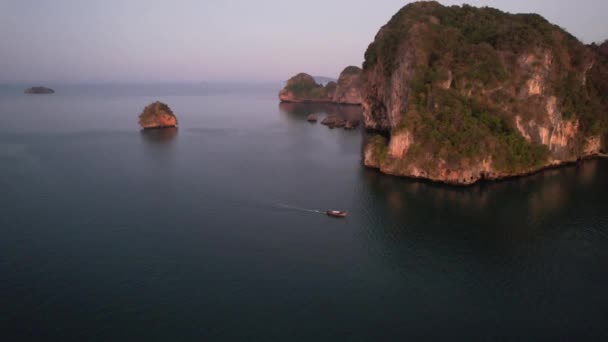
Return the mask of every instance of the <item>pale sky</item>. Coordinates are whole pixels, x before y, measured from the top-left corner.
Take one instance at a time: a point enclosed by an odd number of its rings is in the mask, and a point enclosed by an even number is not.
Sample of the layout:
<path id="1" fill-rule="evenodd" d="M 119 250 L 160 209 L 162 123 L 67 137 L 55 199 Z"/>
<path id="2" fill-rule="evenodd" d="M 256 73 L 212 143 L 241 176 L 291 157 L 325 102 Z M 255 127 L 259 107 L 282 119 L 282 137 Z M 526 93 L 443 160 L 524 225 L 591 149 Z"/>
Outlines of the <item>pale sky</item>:
<path id="1" fill-rule="evenodd" d="M 279 81 L 301 71 L 315 75 L 335 77 L 346 65 L 361 65 L 364 52 L 381 26 L 408 1 L 388 0 L 171 0 L 0 0 L 0 82 L 156 82 L 245 81 Z M 534 12 L 561 26 L 586 43 L 608 39 L 608 0 L 468 0 L 470 5 L 495 7 L 513 13 Z M 460 4 L 464 1 L 439 1 L 445 5 Z"/>

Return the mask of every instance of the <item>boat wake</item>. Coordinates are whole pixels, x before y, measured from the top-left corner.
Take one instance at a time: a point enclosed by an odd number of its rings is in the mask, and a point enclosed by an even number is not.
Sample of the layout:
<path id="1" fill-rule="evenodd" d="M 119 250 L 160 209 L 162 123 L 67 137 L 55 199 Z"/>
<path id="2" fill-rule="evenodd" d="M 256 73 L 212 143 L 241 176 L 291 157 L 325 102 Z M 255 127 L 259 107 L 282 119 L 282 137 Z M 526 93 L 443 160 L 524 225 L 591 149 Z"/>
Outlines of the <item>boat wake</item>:
<path id="1" fill-rule="evenodd" d="M 300 207 L 282 203 L 279 203 L 275 205 L 280 208 L 294 210 L 303 212 L 316 213 L 324 213 L 320 210 L 312 209 Z"/>

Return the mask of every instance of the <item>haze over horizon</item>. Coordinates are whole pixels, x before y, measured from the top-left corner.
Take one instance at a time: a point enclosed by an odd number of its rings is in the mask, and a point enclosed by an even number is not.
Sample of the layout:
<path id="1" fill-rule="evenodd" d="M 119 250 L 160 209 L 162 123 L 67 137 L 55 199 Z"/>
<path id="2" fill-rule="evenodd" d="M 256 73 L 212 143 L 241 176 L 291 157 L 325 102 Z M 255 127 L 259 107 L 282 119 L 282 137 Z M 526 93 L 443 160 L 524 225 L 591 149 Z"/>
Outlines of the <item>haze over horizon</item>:
<path id="1" fill-rule="evenodd" d="M 45 1 L 37 0 L 1 0 L 0 5 L 0 49 L 3 55 L 0 61 L 0 83 L 145 82 L 281 81 L 301 71 L 315 75 L 334 77 L 347 65 L 361 65 L 365 51 L 379 29 L 402 7 L 411 1 L 389 0 L 373 3 L 363 0 L 337 0 L 329 2 L 318 0 L 294 3 L 277 0 L 262 0 L 255 2 L 241 0 L 229 1 L 211 0 L 203 2 L 192 0 L 161 1 L 148 0 L 89 2 L 70 0 Z M 600 42 L 608 37 L 608 26 L 603 18 L 608 11 L 608 2 L 597 0 L 568 1 L 564 0 L 551 1 L 501 0 L 491 1 L 471 0 L 465 2 L 475 6 L 488 6 L 514 13 L 537 13 L 567 30 L 585 43 Z M 461 4 L 466 1 L 445 0 L 440 2 L 445 5 Z"/>

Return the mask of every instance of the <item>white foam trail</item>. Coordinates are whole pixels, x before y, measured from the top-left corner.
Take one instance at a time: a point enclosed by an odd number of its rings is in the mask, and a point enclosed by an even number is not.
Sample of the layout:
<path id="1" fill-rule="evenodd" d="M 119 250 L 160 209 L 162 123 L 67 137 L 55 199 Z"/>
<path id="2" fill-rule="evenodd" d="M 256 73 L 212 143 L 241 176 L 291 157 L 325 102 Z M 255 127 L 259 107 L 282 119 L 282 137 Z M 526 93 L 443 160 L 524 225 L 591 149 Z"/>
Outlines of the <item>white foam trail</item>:
<path id="1" fill-rule="evenodd" d="M 277 206 L 282 208 L 296 210 L 305 212 L 318 213 L 322 213 L 322 211 L 313 209 L 304 208 L 290 205 L 286 204 L 278 203 Z"/>

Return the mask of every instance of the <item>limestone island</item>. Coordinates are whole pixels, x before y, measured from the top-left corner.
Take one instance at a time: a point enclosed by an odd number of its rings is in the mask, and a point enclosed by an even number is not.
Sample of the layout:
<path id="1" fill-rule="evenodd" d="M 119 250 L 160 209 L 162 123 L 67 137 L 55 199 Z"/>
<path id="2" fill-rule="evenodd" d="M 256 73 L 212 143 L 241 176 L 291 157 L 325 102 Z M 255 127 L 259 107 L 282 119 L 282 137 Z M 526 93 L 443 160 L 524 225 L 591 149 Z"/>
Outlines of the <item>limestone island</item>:
<path id="1" fill-rule="evenodd" d="M 144 129 L 150 129 L 173 128 L 177 126 L 177 118 L 167 104 L 157 101 L 145 107 L 143 111 L 139 116 L 139 125 Z"/>
<path id="2" fill-rule="evenodd" d="M 24 92 L 26 94 L 54 94 L 55 92 L 53 89 L 41 86 L 35 86 L 37 87 L 33 87 L 25 89 Z"/>
<path id="3" fill-rule="evenodd" d="M 364 165 L 390 175 L 419 178 L 459 185 L 468 185 L 484 179 L 494 180 L 533 173 L 543 169 L 598 155 L 605 151 L 608 128 L 608 58 L 600 52 L 607 50 L 606 44 L 596 48 L 584 45 L 572 35 L 536 14 L 510 14 L 489 7 L 479 8 L 466 5 L 445 7 L 436 2 L 417 2 L 405 6 L 380 30 L 366 52 L 362 76 L 363 83 L 362 96 L 363 122 L 367 131 L 381 133 L 373 136 L 364 144 Z"/>
<path id="4" fill-rule="evenodd" d="M 281 102 L 305 103 L 330 103 L 352 105 L 361 105 L 361 91 L 363 83 L 361 79 L 362 69 L 354 66 L 349 66 L 343 70 L 337 82 L 329 82 L 324 86 L 316 82 L 315 78 L 305 73 L 301 73 L 289 79 L 285 87 L 279 92 L 279 98 Z"/>

